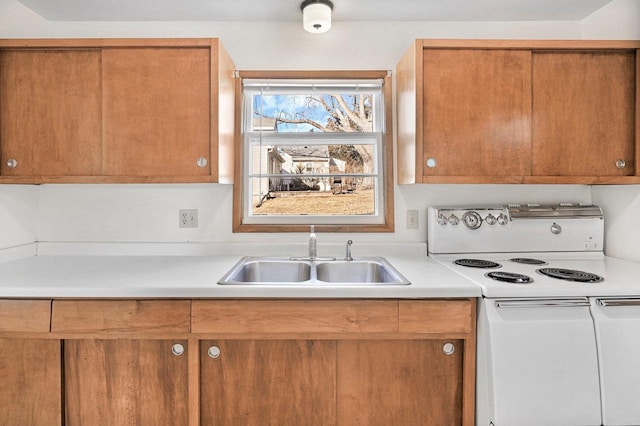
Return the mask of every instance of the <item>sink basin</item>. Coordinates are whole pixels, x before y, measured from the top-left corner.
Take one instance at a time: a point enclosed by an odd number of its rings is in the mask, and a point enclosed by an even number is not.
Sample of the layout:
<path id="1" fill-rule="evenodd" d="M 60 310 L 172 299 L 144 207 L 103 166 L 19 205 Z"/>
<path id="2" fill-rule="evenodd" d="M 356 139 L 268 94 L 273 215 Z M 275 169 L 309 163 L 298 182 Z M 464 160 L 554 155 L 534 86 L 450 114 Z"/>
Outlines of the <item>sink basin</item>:
<path id="1" fill-rule="evenodd" d="M 244 259 L 228 272 L 219 283 L 222 284 L 269 284 L 300 283 L 310 280 L 311 276 L 311 264 L 307 262 L 278 259 L 252 258 L 242 258 Z"/>
<path id="2" fill-rule="evenodd" d="M 385 259 L 380 257 L 355 259 L 351 261 L 339 260 L 335 261 L 319 260 L 295 260 L 284 258 L 244 257 L 217 283 L 223 285 L 305 285 L 314 286 L 385 285 L 404 285 L 411 284 Z"/>
<path id="3" fill-rule="evenodd" d="M 380 257 L 375 259 L 358 259 L 351 261 L 339 261 L 318 263 L 316 266 L 317 280 L 322 282 L 333 283 L 370 284 L 392 284 L 405 285 L 410 283 L 385 260 Z"/>

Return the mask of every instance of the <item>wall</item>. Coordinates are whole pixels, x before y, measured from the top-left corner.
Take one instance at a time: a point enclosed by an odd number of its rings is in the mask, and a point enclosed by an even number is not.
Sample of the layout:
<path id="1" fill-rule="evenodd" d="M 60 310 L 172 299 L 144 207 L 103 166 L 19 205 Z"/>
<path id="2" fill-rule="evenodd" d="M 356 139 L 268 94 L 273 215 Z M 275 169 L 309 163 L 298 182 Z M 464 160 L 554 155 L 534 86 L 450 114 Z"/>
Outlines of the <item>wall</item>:
<path id="1" fill-rule="evenodd" d="M 41 185 L 40 190 L 40 217 L 38 235 L 39 241 L 162 242 L 253 242 L 271 241 L 280 243 L 305 241 L 307 235 L 295 234 L 268 236 L 253 233 L 231 234 L 232 189 L 230 185 L 199 184 L 195 185 L 148 185 Z M 320 242 L 341 242 L 349 238 L 357 242 L 417 242 L 426 241 L 426 208 L 431 205 L 543 202 L 571 201 L 578 202 L 591 202 L 591 192 L 589 186 L 565 185 L 544 186 L 538 185 L 413 185 L 396 187 L 396 230 L 395 234 L 323 235 L 319 237 Z M 178 229 L 178 209 L 199 209 L 199 227 L 195 229 Z M 419 211 L 419 229 L 405 229 L 406 209 L 415 209 Z"/>
<path id="2" fill-rule="evenodd" d="M 635 0 L 615 0 L 609 10 L 580 22 L 335 22 L 331 31 L 320 36 L 303 32 L 300 22 L 114 22 L 47 22 L 15 0 L 0 0 L 0 37 L 16 38 L 46 37 L 219 37 L 233 58 L 238 69 L 392 69 L 415 38 L 493 38 L 578 39 L 599 30 L 599 38 L 613 38 L 624 35 L 620 25 L 608 25 L 610 29 L 603 28 L 601 24 L 613 16 L 629 22 L 628 29 L 640 28 L 640 18 L 625 14 L 625 10 L 635 10 Z M 230 242 L 273 241 L 274 237 L 257 234 L 231 234 L 232 186 L 215 185 L 43 185 L 39 187 L 40 211 L 37 238 L 41 241 L 69 241 Z M 450 185 L 416 185 L 396 187 L 396 232 L 392 234 L 347 236 L 343 235 L 320 235 L 320 242 L 336 242 L 351 238 L 357 241 L 392 242 L 426 241 L 426 208 L 430 205 L 523 202 L 591 201 L 591 188 L 586 186 Z M 199 208 L 200 227 L 196 229 L 177 229 L 178 208 Z M 406 209 L 419 209 L 420 225 L 418 230 L 405 229 Z M 277 235 L 278 242 L 303 241 L 306 235 Z M 0 203 L 6 209 L 14 210 L 1 199 Z"/>
<path id="3" fill-rule="evenodd" d="M 38 192 L 39 188 L 36 186 L 12 185 L 0 185 L 0 249 L 28 244 L 35 242 L 37 237 L 38 209 Z"/>
<path id="4" fill-rule="evenodd" d="M 593 186 L 592 191 L 593 202 L 602 206 L 605 214 L 605 252 L 610 255 L 640 262 L 640 199 L 640 186 L 635 185 L 627 186 Z M 613 2 L 581 21 L 583 37 L 595 39 L 599 38 L 640 40 L 640 0 L 618 0 Z"/>
<path id="5" fill-rule="evenodd" d="M 635 184 L 630 186 L 594 186 L 592 190 L 594 203 L 602 206 L 606 217 L 605 226 L 605 250 L 608 255 L 636 261 L 640 261 L 640 186 Z"/>
<path id="6" fill-rule="evenodd" d="M 636 0 L 615 0 L 581 21 L 581 29 L 582 37 L 586 39 L 603 39 L 640 40 L 640 1 Z"/>

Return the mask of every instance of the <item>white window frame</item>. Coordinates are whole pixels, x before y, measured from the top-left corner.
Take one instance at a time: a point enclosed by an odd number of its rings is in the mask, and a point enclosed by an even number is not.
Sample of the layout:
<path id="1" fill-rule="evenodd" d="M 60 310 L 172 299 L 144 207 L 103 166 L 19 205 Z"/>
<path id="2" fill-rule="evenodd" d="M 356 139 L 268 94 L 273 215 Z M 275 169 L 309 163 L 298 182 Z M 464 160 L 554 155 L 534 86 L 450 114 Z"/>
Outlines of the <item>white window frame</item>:
<path id="1" fill-rule="evenodd" d="M 390 142 L 390 98 L 390 87 L 384 87 L 391 84 L 390 72 L 376 72 L 378 77 L 368 78 L 357 77 L 351 78 L 341 75 L 339 79 L 313 78 L 292 79 L 288 72 L 285 78 L 247 78 L 238 86 L 242 92 L 239 97 L 241 104 L 239 111 L 241 119 L 239 147 L 241 151 L 239 167 L 240 172 L 235 174 L 240 180 L 240 193 L 234 196 L 234 210 L 234 231 L 241 232 L 269 231 L 268 226 L 275 226 L 278 231 L 287 230 L 296 231 L 307 225 L 327 225 L 327 229 L 351 232 L 386 232 L 393 231 L 393 185 L 388 180 L 393 180 Z M 253 199 L 251 179 L 257 176 L 252 174 L 250 153 L 252 144 L 264 147 L 279 146 L 310 145 L 369 144 L 373 145 L 374 166 L 373 173 L 341 174 L 340 177 L 370 177 L 374 179 L 374 215 L 268 215 L 252 214 L 252 203 Z M 296 92 L 300 94 L 309 94 L 314 82 L 326 89 L 326 93 L 340 93 L 340 84 L 361 85 L 366 93 L 372 92 L 372 87 L 377 87 L 374 105 L 374 132 L 369 133 L 355 132 L 351 133 L 305 132 L 300 133 L 288 132 L 264 132 L 259 129 L 253 133 L 245 130 L 252 129 L 254 114 L 251 95 L 256 93 L 253 88 L 268 83 L 281 86 L 276 90 L 279 95 L 282 91 L 282 84 L 287 85 L 287 95 L 296 93 L 295 83 L 300 83 L 304 86 Z M 335 177 L 335 174 L 324 174 L 316 173 L 305 177 Z M 259 175 L 264 178 L 283 176 L 269 175 L 266 170 Z M 352 93 L 343 89 L 343 93 Z"/>

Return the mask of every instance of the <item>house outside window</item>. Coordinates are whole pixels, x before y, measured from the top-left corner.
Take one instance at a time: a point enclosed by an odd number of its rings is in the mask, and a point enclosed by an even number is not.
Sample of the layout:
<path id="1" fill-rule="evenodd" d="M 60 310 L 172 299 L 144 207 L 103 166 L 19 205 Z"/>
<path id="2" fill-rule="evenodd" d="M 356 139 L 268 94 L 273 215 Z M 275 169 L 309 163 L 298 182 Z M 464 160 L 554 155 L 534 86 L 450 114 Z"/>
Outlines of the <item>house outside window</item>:
<path id="1" fill-rule="evenodd" d="M 288 72 L 241 72 L 242 90 L 241 111 L 242 129 L 238 139 L 241 146 L 241 163 L 237 169 L 234 191 L 234 231 L 300 231 L 312 224 L 331 231 L 364 232 L 393 232 L 393 194 L 390 75 L 386 72 L 301 73 L 300 77 Z"/>

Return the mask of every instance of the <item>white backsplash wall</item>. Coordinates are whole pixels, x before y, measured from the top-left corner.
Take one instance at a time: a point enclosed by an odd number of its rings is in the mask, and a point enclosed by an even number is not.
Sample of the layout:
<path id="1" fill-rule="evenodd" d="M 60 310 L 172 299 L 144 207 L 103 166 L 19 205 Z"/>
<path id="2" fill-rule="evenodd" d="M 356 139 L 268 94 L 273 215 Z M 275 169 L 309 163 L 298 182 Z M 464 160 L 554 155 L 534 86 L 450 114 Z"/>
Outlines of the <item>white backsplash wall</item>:
<path id="1" fill-rule="evenodd" d="M 36 241 L 37 237 L 38 195 L 39 187 L 30 185 L 0 185 L 0 249 L 18 246 L 32 243 Z"/>
<path id="2" fill-rule="evenodd" d="M 640 262 L 640 185 L 624 185 L 619 186 L 596 186 L 592 187 L 593 202 L 603 207 L 605 218 L 605 253 L 612 256 Z"/>
<path id="3" fill-rule="evenodd" d="M 283 243 L 305 241 L 306 234 L 282 234 L 232 233 L 232 186 L 212 184 L 142 185 L 52 185 L 40 185 L 40 206 L 38 240 L 49 242 L 272 242 Z M 426 242 L 426 210 L 429 205 L 468 205 L 536 202 L 545 203 L 568 201 L 591 203 L 591 190 L 587 185 L 404 185 L 395 188 L 396 232 L 377 234 L 320 234 L 319 243 L 341 242 L 348 238 L 358 242 Z M 199 228 L 178 228 L 178 209 L 198 209 Z M 419 211 L 419 229 L 406 229 L 406 212 L 409 208 Z"/>
<path id="4" fill-rule="evenodd" d="M 38 241 L 91 242 L 185 242 L 229 241 L 231 237 L 231 215 L 232 195 L 231 186 L 208 184 L 137 184 L 91 185 L 40 185 L 40 207 Z M 198 228 L 179 228 L 179 209 L 198 209 Z"/>

